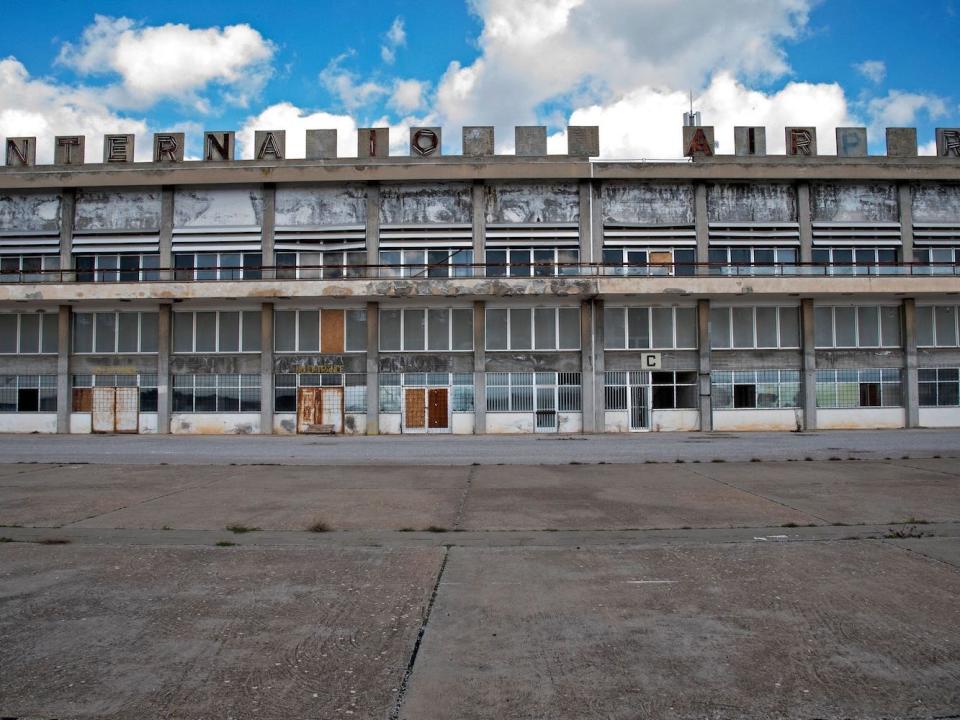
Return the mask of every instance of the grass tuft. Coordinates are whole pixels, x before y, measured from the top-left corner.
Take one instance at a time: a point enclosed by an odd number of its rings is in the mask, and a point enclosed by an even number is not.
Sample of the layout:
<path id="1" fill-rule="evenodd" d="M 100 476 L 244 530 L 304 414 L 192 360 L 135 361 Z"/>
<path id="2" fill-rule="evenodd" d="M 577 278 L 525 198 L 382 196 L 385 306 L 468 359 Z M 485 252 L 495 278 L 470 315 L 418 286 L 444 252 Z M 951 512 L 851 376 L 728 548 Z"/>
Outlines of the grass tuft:
<path id="1" fill-rule="evenodd" d="M 316 533 L 320 533 L 329 532 L 331 529 L 329 525 L 325 522 L 321 520 L 317 520 L 307 527 L 307 531 Z"/>
<path id="2" fill-rule="evenodd" d="M 238 524 L 227 525 L 225 529 L 235 534 L 242 534 L 252 532 L 260 531 L 262 529 L 259 527 L 255 527 Z"/>
<path id="3" fill-rule="evenodd" d="M 229 541 L 222 540 L 215 543 L 215 547 L 230 547 L 235 546 L 238 544 L 233 542 Z"/>
<path id="4" fill-rule="evenodd" d="M 443 533 L 448 532 L 448 529 L 444 527 L 433 525 L 431 525 L 424 529 L 426 532 L 439 533 Z"/>
<path id="5" fill-rule="evenodd" d="M 45 539 L 38 540 L 36 544 L 49 545 L 57 545 L 68 544 L 71 542 L 69 539 L 59 538 L 43 538 Z"/>

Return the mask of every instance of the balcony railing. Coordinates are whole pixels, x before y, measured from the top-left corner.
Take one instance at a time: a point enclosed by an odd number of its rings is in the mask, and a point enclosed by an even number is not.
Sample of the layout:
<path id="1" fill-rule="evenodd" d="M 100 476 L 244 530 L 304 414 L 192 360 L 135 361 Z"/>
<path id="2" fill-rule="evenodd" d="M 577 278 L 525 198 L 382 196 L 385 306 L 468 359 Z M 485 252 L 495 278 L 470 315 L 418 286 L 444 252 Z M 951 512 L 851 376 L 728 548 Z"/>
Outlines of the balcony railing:
<path id="1" fill-rule="evenodd" d="M 56 284 L 60 283 L 209 282 L 274 280 L 283 281 L 324 280 L 339 281 L 392 279 L 400 282 L 427 280 L 495 279 L 500 280 L 600 277 L 623 278 L 666 277 L 826 277 L 949 276 L 960 277 L 960 262 L 847 264 L 843 263 L 752 263 L 748 264 L 704 263 L 611 264 L 607 263 L 530 263 L 508 265 L 475 263 L 416 267 L 404 266 L 402 277 L 400 267 L 391 265 L 281 266 L 262 266 L 239 268 L 220 268 L 218 279 L 192 279 L 192 270 L 181 268 L 152 268 L 142 271 L 140 278 L 114 270 L 90 270 L 60 269 L 7 272 L 0 274 L 0 283 Z"/>

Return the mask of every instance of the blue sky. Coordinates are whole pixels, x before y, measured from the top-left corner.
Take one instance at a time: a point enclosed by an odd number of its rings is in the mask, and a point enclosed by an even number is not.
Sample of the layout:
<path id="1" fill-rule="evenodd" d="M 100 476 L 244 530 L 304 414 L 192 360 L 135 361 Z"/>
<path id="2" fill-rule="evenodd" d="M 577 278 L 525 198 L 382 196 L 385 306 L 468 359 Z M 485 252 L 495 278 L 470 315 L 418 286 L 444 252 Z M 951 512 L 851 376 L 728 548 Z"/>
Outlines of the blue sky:
<path id="1" fill-rule="evenodd" d="M 552 151 L 562 151 L 566 124 L 600 124 L 603 154 L 609 157 L 672 157 L 680 154 L 679 127 L 687 93 L 692 88 L 705 123 L 716 125 L 721 152 L 731 151 L 733 124 L 767 124 L 771 152 L 781 149 L 784 124 L 817 125 L 822 152 L 833 152 L 832 129 L 838 125 L 867 125 L 873 153 L 884 152 L 883 126 L 917 125 L 922 152 L 930 152 L 934 127 L 960 126 L 960 93 L 955 84 L 960 28 L 960 0 L 925 0 L 919 3 L 854 0 L 684 0 L 491 0 L 424 2 L 189 3 L 170 0 L 166 2 L 34 3 L 19 7 L 5 35 L 0 70 L 0 135 L 38 135 L 41 161 L 49 158 L 53 135 L 78 132 L 88 135 L 88 154 L 95 157 L 103 132 L 137 132 L 141 159 L 153 131 L 179 129 L 188 133 L 188 154 L 198 154 L 202 129 L 238 129 L 245 154 L 254 128 L 287 129 L 289 154 L 295 156 L 305 127 L 338 127 L 342 154 L 355 152 L 354 127 L 390 124 L 395 154 L 404 152 L 405 128 L 414 123 L 444 126 L 444 153 L 458 152 L 462 124 L 495 124 L 499 151 L 512 150 L 512 125 L 538 123 L 550 126 Z"/>

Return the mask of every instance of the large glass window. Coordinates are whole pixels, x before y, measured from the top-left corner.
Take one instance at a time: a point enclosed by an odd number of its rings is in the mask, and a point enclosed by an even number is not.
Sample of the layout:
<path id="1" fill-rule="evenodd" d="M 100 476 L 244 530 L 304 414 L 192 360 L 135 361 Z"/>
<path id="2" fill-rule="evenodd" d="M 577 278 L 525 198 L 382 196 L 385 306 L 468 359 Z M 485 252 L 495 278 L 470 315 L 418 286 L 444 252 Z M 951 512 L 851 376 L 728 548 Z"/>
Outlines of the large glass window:
<path id="1" fill-rule="evenodd" d="M 795 273 L 798 254 L 798 249 L 794 247 L 744 246 L 710 246 L 708 254 L 711 274 L 728 275 L 786 275 Z"/>
<path id="2" fill-rule="evenodd" d="M 297 412 L 297 387 L 344 387 L 344 413 L 366 413 L 366 373 L 286 373 L 275 375 L 274 381 L 275 395 L 274 412 Z"/>
<path id="3" fill-rule="evenodd" d="M 0 258 L 0 282 L 61 282 L 59 255 L 29 256 L 5 255 Z"/>
<path id="4" fill-rule="evenodd" d="M 817 347 L 830 348 L 900 347 L 901 341 L 900 306 L 818 306 L 815 310 L 815 343 Z"/>
<path id="5" fill-rule="evenodd" d="M 897 406 L 902 406 L 901 377 L 901 370 L 885 368 L 883 369 L 817 369 L 817 406 L 827 408 L 843 408 Z"/>
<path id="6" fill-rule="evenodd" d="M 771 370 L 719 371 L 711 372 L 711 396 L 713 407 L 717 409 L 758 409 L 797 408 L 800 404 L 800 370 L 773 369 Z"/>
<path id="7" fill-rule="evenodd" d="M 58 312 L 44 312 L 42 313 L 0 313 L 0 354 L 55 354 L 58 348 Z"/>
<path id="8" fill-rule="evenodd" d="M 409 352 L 428 351 L 468 351 L 473 349 L 473 308 L 407 308 L 403 309 L 383 308 L 380 312 L 380 350 Z"/>
<path id="9" fill-rule="evenodd" d="M 210 252 L 200 253 L 178 253 L 174 255 L 175 279 L 180 280 L 241 280 L 262 279 L 262 253 L 226 252 L 222 253 Z"/>
<path id="10" fill-rule="evenodd" d="M 261 343 L 261 311 L 198 311 L 194 312 L 173 312 L 174 353 L 220 353 L 259 352 Z"/>
<path id="11" fill-rule="evenodd" d="M 487 249 L 486 254 L 486 262 L 485 269 L 487 277 L 547 277 L 561 275 L 578 275 L 579 248 L 534 247 L 520 248 L 511 247 L 507 248 Z"/>
<path id="12" fill-rule="evenodd" d="M 577 350 L 580 345 L 580 307 L 550 307 L 548 308 L 487 308 L 486 313 L 486 346 L 488 350 Z"/>
<path id="13" fill-rule="evenodd" d="M 613 307 L 607 306 L 604 310 L 604 327 L 605 349 L 696 349 L 697 335 L 696 308 L 690 307 L 667 308 L 661 307 Z"/>
<path id="14" fill-rule="evenodd" d="M 958 316 L 960 316 L 960 307 L 951 305 L 941 305 L 937 306 L 916 306 L 917 345 L 923 347 L 957 347 L 960 340 L 960 327 L 958 327 Z"/>
<path id="15" fill-rule="evenodd" d="M 407 249 L 380 250 L 380 277 L 410 277 L 414 278 L 433 277 L 439 278 L 454 277 L 472 277 L 473 249 L 457 248 L 405 248 Z"/>
<path id="16" fill-rule="evenodd" d="M 56 412 L 57 406 L 56 375 L 0 375 L 0 413 Z"/>
<path id="17" fill-rule="evenodd" d="M 79 312 L 73 314 L 73 353 L 100 353 L 104 354 L 127 353 L 155 353 L 158 348 L 158 312 Z"/>
<path id="18" fill-rule="evenodd" d="M 814 247 L 812 253 L 812 259 L 813 263 L 823 266 L 822 273 L 830 275 L 864 275 L 893 274 L 897 272 L 897 249 L 893 247 Z"/>
<path id="19" fill-rule="evenodd" d="M 923 247 L 914 249 L 914 262 L 928 267 L 916 267 L 912 269 L 914 274 L 953 275 L 960 273 L 960 247 Z"/>
<path id="20" fill-rule="evenodd" d="M 715 349 L 790 348 L 798 348 L 800 342 L 798 308 L 794 306 L 751 306 L 719 307 L 713 306 L 711 310 L 710 321 L 711 347 Z"/>
<path id="21" fill-rule="evenodd" d="M 212 412 L 221 413 L 260 412 L 260 374 L 178 374 L 173 376 L 172 404 L 174 413 L 193 413 Z"/>
<path id="22" fill-rule="evenodd" d="M 922 368 L 918 370 L 919 390 L 919 405 L 925 407 L 955 407 L 960 405 L 960 368 Z"/>
<path id="23" fill-rule="evenodd" d="M 160 279 L 159 262 L 159 254 L 98 254 L 96 255 L 81 255 L 75 256 L 74 260 L 77 282 L 115 282 L 156 281 Z"/>
<path id="24" fill-rule="evenodd" d="M 486 377 L 486 407 L 488 412 L 581 412 L 581 374 L 576 372 L 487 372 Z"/>
<path id="25" fill-rule="evenodd" d="M 626 247 L 604 247 L 603 252 L 604 273 L 610 275 L 637 276 L 661 276 L 665 275 L 690 276 L 695 275 L 695 249 L 662 247 L 648 248 Z"/>

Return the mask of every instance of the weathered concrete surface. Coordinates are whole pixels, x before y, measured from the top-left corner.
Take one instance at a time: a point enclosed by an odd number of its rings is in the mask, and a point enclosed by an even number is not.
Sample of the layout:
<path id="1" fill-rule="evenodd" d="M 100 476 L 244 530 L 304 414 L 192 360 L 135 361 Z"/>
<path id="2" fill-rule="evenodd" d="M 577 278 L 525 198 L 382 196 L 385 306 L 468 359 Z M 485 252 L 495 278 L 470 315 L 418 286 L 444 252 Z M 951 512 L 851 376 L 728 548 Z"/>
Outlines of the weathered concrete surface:
<path id="1" fill-rule="evenodd" d="M 516 717 L 533 718 L 847 718 L 952 716 L 960 707 L 959 575 L 923 557 L 875 542 L 741 545 L 649 550 L 452 549 L 400 716 L 407 719 Z"/>
<path id="2" fill-rule="evenodd" d="M 442 549 L 403 550 L 270 548 L 117 548 L 7 544 L 0 546 L 0 715 L 19 717 L 128 717 L 229 718 L 385 717 L 394 702 L 442 556 Z"/>

